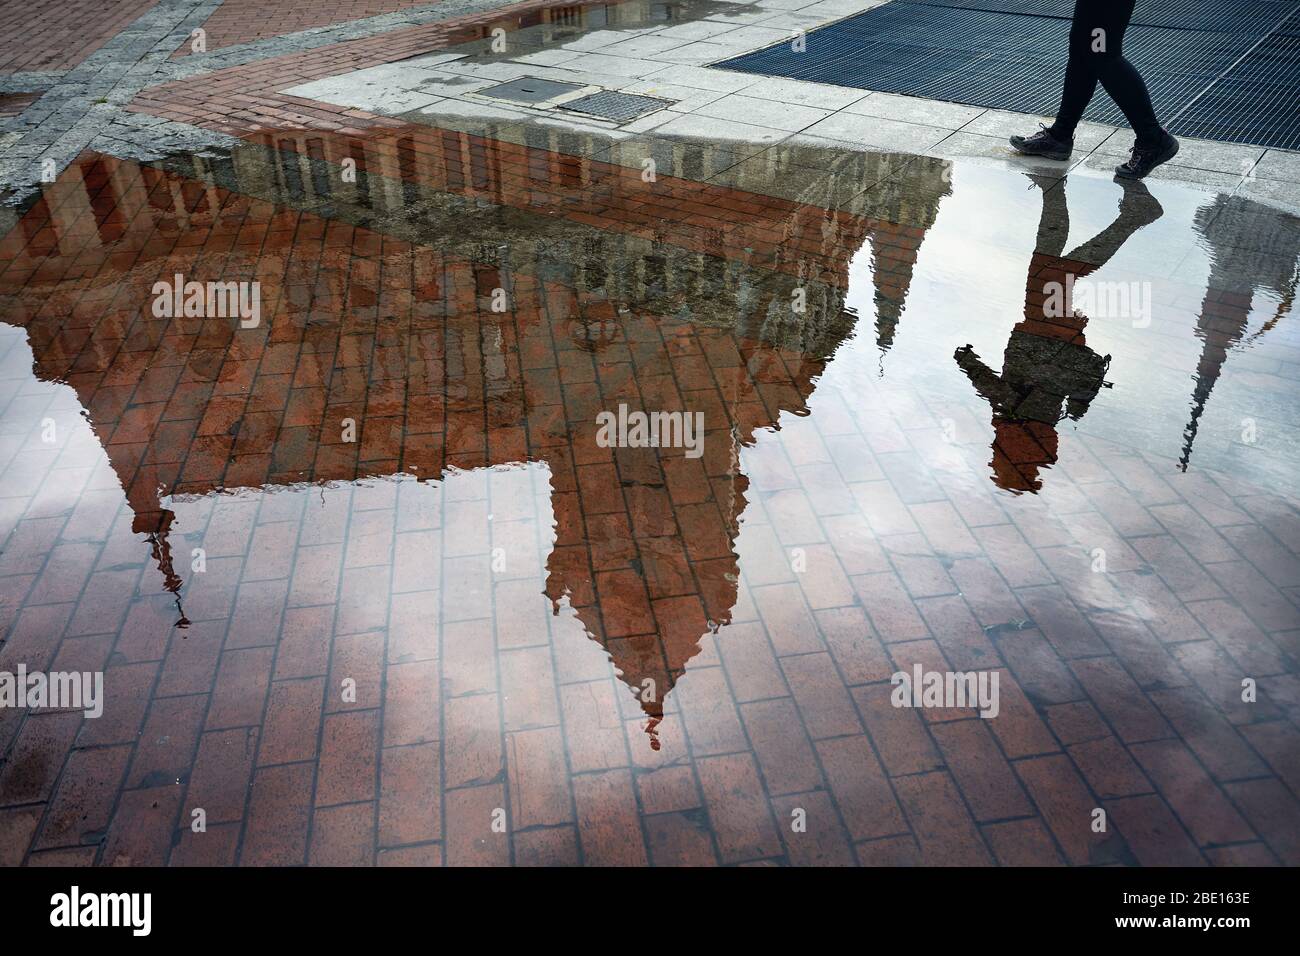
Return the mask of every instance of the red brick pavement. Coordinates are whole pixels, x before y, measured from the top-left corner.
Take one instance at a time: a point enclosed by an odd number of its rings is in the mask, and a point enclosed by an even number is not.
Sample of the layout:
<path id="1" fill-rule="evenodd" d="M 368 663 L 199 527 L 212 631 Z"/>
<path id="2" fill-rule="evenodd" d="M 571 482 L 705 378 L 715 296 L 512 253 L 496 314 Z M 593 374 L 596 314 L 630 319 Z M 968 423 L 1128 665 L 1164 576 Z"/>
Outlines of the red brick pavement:
<path id="1" fill-rule="evenodd" d="M 41 97 L 39 93 L 17 93 L 0 95 L 0 117 L 6 117 L 19 115 L 32 103 Z"/>
<path id="2" fill-rule="evenodd" d="M 306 51 L 261 60 L 146 89 L 127 108 L 234 135 L 243 135 L 262 128 L 311 129 L 348 132 L 380 125 L 401 125 L 366 112 L 281 94 L 275 92 L 313 80 L 404 59 L 489 36 L 493 29 L 514 30 L 551 22 L 566 22 L 574 10 L 590 4 L 557 7 L 548 0 L 530 0 L 479 14 L 402 29 Z"/>
<path id="3" fill-rule="evenodd" d="M 246 42 L 289 34 L 305 30 L 433 4 L 437 0 L 334 0 L 330 2 L 315 2 L 311 0 L 225 0 L 203 24 L 207 51 Z M 191 45 L 187 42 L 174 55 L 181 56 L 191 53 Z"/>
<path id="4" fill-rule="evenodd" d="M 7 3 L 0 10 L 0 73 L 67 70 L 75 66 L 153 6 L 155 0 L 31 0 L 21 3 Z"/>
<path id="5" fill-rule="evenodd" d="M 865 382 L 862 407 L 806 414 L 826 359 L 642 310 L 606 291 L 463 256 L 130 163 L 85 156 L 5 240 L 0 295 L 32 346 L 42 387 L 23 405 L 32 437 L 47 407 L 65 432 L 56 455 L 26 437 L 6 470 L 8 541 L 0 565 L 6 632 L 0 666 L 105 668 L 112 709 L 97 722 L 66 713 L 0 715 L 0 859 L 6 862 L 425 863 L 1098 863 L 1297 862 L 1295 594 L 1300 585 L 1300 519 L 1286 500 L 1203 474 L 1168 482 L 1136 451 L 1064 436 L 1051 499 L 997 500 L 984 482 L 929 470 L 901 430 L 918 424 Z M 586 265 L 620 263 L 646 227 L 618 214 L 632 203 L 618 168 L 446 132 L 393 130 L 360 165 L 372 190 L 423 181 L 433 193 L 478 196 L 541 221 L 559 204 L 573 225 L 603 236 Z M 728 258 L 774 229 L 786 238 L 747 264 L 758 275 L 787 276 L 783 245 L 832 288 L 865 235 L 912 258 L 921 236 L 859 214 L 825 234 L 804 207 L 739 193 L 710 195 L 712 234 L 744 237 L 745 246 L 713 243 Z M 888 675 L 917 663 L 937 669 L 998 669 L 1003 711 L 997 719 L 892 708 Z M 173 273 L 261 280 L 265 313 L 257 330 L 219 319 L 152 319 L 151 283 Z M 593 440 L 594 413 L 618 404 L 702 411 L 712 427 L 698 462 L 670 449 L 601 449 Z M 664 176 L 650 193 L 664 246 L 707 269 L 689 183 Z M 277 143 L 337 163 L 354 139 Z M 1091 571 L 1089 547 L 1106 539 L 1111 572 Z M 1260 680 L 1259 704 L 1239 700 L 1244 675 Z M 510 311 L 492 311 L 492 290 L 510 286 Z M 269 484 L 270 491 L 223 497 L 214 489 Z M 1094 808 L 1108 810 L 1108 833 L 1091 831 Z M 357 442 L 341 440 L 342 419 L 357 421 Z M 207 832 L 190 830 L 193 809 L 206 811 Z M 792 547 L 802 548 L 809 572 L 793 571 Z M 987 452 L 968 448 L 973 477 Z M 654 701 L 632 696 L 654 679 Z"/>
<path id="6" fill-rule="evenodd" d="M 798 281 L 826 290 L 825 315 L 837 315 L 849 260 L 869 237 L 879 292 L 902 299 L 933 208 L 919 218 L 871 201 L 832 211 L 663 175 L 653 187 L 615 166 L 283 97 L 275 89 L 440 48 L 546 15 L 537 3 L 257 63 L 146 91 L 134 108 L 275 144 L 274 162 L 240 150 L 235 188 L 88 154 L 1 241 L 0 301 L 28 338 L 41 384 L 10 374 L 15 443 L 4 472 L 0 667 L 105 668 L 111 709 L 97 722 L 72 714 L 0 712 L 0 862 L 433 864 L 540 863 L 1297 863 L 1296 666 L 1300 525 L 1293 502 L 1203 472 L 1170 480 L 1138 451 L 1066 432 L 1045 459 L 1003 454 L 1016 468 L 1051 465 L 1052 496 L 999 498 L 985 480 L 988 437 L 963 446 L 967 469 L 934 468 L 923 395 L 864 381 L 858 408 L 815 392 L 847 330 L 832 326 L 816 350 L 744 333 L 717 264 L 740 270 L 762 314 Z M 997 719 L 892 708 L 889 675 L 918 662 L 931 669 L 998 669 L 1003 711 Z M 669 449 L 603 449 L 594 442 L 595 411 L 618 405 L 704 412 L 708 435 L 699 461 Z M 175 273 L 262 283 L 263 324 L 151 316 L 152 282 Z M 512 268 L 435 230 L 445 198 L 508 213 Z M 337 219 L 310 213 L 308 157 L 334 173 L 353 157 L 365 190 L 325 192 Z M 565 279 L 518 252 L 564 230 L 586 256 Z M 432 224 L 414 238 L 378 212 L 392 193 L 426 203 Z M 720 289 L 727 323 L 673 319 L 673 293 L 705 313 L 704 288 Z M 1078 269 L 1040 255 L 1030 279 Z M 1260 703 L 1240 701 L 1241 678 L 1260 681 Z M 1096 542 L 1106 542 L 1108 574 L 1089 567 Z M 48 417 L 59 427 L 54 449 L 36 437 Z M 1031 286 L 1024 330 L 1042 329 Z M 1090 829 L 1096 807 L 1110 815 L 1106 834 Z M 491 308 L 498 288 L 510 289 L 508 312 Z"/>

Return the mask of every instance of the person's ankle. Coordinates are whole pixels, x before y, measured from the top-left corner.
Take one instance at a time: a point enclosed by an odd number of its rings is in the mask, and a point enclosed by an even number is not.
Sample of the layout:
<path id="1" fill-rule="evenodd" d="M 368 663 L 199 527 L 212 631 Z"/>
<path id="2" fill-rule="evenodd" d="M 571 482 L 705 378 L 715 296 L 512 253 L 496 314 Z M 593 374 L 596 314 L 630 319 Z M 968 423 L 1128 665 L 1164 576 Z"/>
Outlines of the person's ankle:
<path id="1" fill-rule="evenodd" d="M 1154 131 L 1145 135 L 1138 135 L 1135 139 L 1135 147 L 1139 149 L 1148 150 L 1158 150 L 1167 144 L 1170 138 L 1170 134 L 1164 128 L 1158 128 Z"/>
<path id="2" fill-rule="evenodd" d="M 1073 131 L 1066 132 L 1059 129 L 1053 125 L 1046 128 L 1046 132 L 1050 135 L 1057 141 L 1065 145 L 1073 146 Z"/>

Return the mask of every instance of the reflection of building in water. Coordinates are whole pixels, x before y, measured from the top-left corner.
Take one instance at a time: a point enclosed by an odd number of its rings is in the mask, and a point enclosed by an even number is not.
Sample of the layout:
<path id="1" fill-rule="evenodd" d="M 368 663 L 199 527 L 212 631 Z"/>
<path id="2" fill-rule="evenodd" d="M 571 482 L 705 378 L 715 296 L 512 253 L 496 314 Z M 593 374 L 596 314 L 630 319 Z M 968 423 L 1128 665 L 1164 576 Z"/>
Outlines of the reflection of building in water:
<path id="1" fill-rule="evenodd" d="M 993 483 L 1014 493 L 1037 492 L 1043 484 L 1038 471 L 1056 464 L 1058 443 L 1057 424 L 1064 419 L 1080 419 L 1104 384 L 1110 356 L 1102 357 L 1087 346 L 1084 333 L 1090 317 L 1076 310 L 1070 296 L 1073 284 L 1103 266 L 1135 231 L 1159 218 L 1163 210 L 1140 181 L 1126 181 L 1117 219 L 1095 237 L 1062 257 L 1070 227 L 1064 185 L 1053 187 L 1035 178 L 1044 191 L 1037 241 L 1028 272 L 1024 318 L 1011 332 L 1000 376 L 985 365 L 968 345 L 954 353 L 957 363 L 992 408 L 994 433 L 991 464 Z"/>
<path id="2" fill-rule="evenodd" d="M 1185 430 L 1181 467 L 1188 467 L 1200 419 L 1230 350 L 1239 344 L 1245 334 L 1255 293 L 1262 290 L 1277 295 L 1280 301 L 1275 313 L 1255 335 L 1265 332 L 1291 311 L 1300 274 L 1300 219 L 1240 196 L 1220 195 L 1197 211 L 1194 224 L 1209 254 L 1211 270 L 1196 329 L 1197 336 L 1202 340 L 1202 350 L 1194 376 L 1191 418 Z"/>
<path id="3" fill-rule="evenodd" d="M 884 152 L 836 150 L 801 144 L 778 144 L 733 168 L 727 175 L 738 187 L 759 193 L 792 184 L 786 195 L 804 205 L 810 215 L 821 217 L 820 227 L 828 241 L 858 247 L 864 239 L 870 242 L 876 341 L 882 353 L 891 349 L 905 305 L 920 245 L 918 241 L 935 222 L 941 200 L 951 193 L 948 161 L 930 157 Z M 778 309 L 773 317 L 779 321 L 787 317 L 790 310 Z M 729 156 L 723 159 L 728 166 L 737 159 Z"/>
<path id="4" fill-rule="evenodd" d="M 740 143 L 655 140 L 629 146 L 560 126 L 522 126 L 443 116 L 436 121 L 462 127 L 460 131 L 418 127 L 362 138 L 267 134 L 257 141 L 267 148 L 235 150 L 232 173 L 197 158 L 177 171 L 278 201 L 290 196 L 305 209 L 324 205 L 330 213 L 372 215 L 424 242 L 437 232 L 439 245 L 451 244 L 478 259 L 495 246 L 510 244 L 513 260 L 546 261 L 546 268 L 583 290 L 604 289 L 610 298 L 639 303 L 661 315 L 689 314 L 693 321 L 735 328 L 757 337 L 825 355 L 823 341 L 837 344 L 856 319 L 845 312 L 846 273 L 821 264 L 827 253 L 871 242 L 878 346 L 889 349 L 903 310 L 921 239 L 935 221 L 940 200 L 950 193 L 946 160 L 898 154 L 777 145 L 749 160 L 735 185 L 771 207 L 763 211 L 778 229 L 744 228 L 744 209 L 723 210 L 719 217 L 694 216 L 683 231 L 655 219 L 653 207 L 640 202 L 650 189 L 641 177 L 644 159 L 654 159 L 656 173 L 703 189 L 702 181 L 738 164 L 751 150 Z M 566 229 L 554 216 L 576 205 L 588 216 L 601 189 L 611 189 L 622 220 L 620 232 Z M 822 174 L 816 182 L 783 200 L 765 195 L 793 161 Z M 612 147 L 625 168 L 589 158 Z M 510 212 L 520 208 L 548 215 L 546 220 L 522 221 Z M 348 182 L 338 174 L 345 160 L 359 173 Z M 509 151 L 512 138 L 528 149 Z M 802 313 L 792 308 L 798 290 Z"/>
<path id="5" fill-rule="evenodd" d="M 556 523 L 544 590 L 554 602 L 568 601 L 635 691 L 650 679 L 659 691 L 641 705 L 653 719 L 708 628 L 729 620 L 739 584 L 735 544 L 748 490 L 737 452 L 786 413 L 804 414 L 817 377 L 853 323 L 842 307 L 849 260 L 875 225 L 864 212 L 834 212 L 776 199 L 711 228 L 682 213 L 684 195 L 699 203 L 743 200 L 745 194 L 662 176 L 649 190 L 634 171 L 431 129 L 428 139 L 396 135 L 364 150 L 347 137 L 311 137 L 237 150 L 231 161 L 177 160 L 201 166 L 201 180 L 102 157 L 76 162 L 1 243 L 9 265 L 0 277 L 6 319 L 26 328 L 40 378 L 67 381 L 87 411 L 132 507 L 134 531 L 147 535 L 170 588 L 181 590 L 167 546 L 169 495 L 404 473 L 435 480 L 444 471 L 535 459 L 549 464 Z M 263 322 L 247 330 L 226 319 L 152 317 L 152 283 L 178 273 L 188 278 L 260 281 Z M 694 460 L 675 448 L 599 448 L 594 439 L 596 413 L 618 406 L 704 414 L 704 456 Z M 800 282 L 810 288 L 807 311 L 773 320 Z M 357 158 L 357 182 L 339 179 L 341 159 Z M 346 442 L 338 426 L 356 420 L 357 442 Z M 898 242 L 917 245 L 921 236 L 899 233 Z M 493 310 L 504 288 L 508 310 Z"/>
<path id="6" fill-rule="evenodd" d="M 524 12 L 516 17 L 521 28 L 516 32 L 527 35 L 530 45 L 549 45 L 565 38 L 575 38 L 598 29 L 616 29 L 620 27 L 635 27 L 681 19 L 689 8 L 723 8 L 726 4 L 705 2 L 652 2 L 648 0 L 627 0 L 627 2 L 609 4 L 601 2 L 550 6 Z M 500 24 L 504 29 L 514 18 L 504 18 Z M 485 32 L 498 24 L 493 23 L 484 28 Z"/>
<path id="7" fill-rule="evenodd" d="M 703 19 L 711 13 L 724 11 L 729 4 L 720 0 L 675 0 L 671 2 L 653 2 L 649 0 L 627 0 L 621 3 L 606 3 L 596 0 L 515 11 L 505 10 L 485 21 L 471 16 L 468 22 L 455 27 L 451 44 L 458 53 L 477 54 L 481 60 L 490 61 L 494 56 L 516 57 L 527 51 L 557 46 L 568 40 L 575 40 L 596 30 L 632 29 L 671 22 Z"/>

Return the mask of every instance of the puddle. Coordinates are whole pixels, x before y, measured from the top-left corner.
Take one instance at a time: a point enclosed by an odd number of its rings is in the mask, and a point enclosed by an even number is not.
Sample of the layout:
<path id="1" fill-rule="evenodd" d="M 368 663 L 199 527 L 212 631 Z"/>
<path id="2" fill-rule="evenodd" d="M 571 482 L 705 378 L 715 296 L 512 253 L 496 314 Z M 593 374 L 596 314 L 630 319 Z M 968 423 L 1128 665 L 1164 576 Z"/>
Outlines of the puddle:
<path id="1" fill-rule="evenodd" d="M 321 133 L 267 134 L 223 157 L 176 156 L 154 167 L 89 154 L 72 164 L 1 240 L 3 438 L 0 666 L 105 668 L 107 715 L 79 732 L 132 790 L 171 780 L 181 832 L 191 803 L 251 785 L 254 802 L 210 815 L 217 830 L 235 828 L 222 862 L 301 862 L 307 846 L 258 816 L 258 789 L 280 773 L 315 782 L 316 809 L 378 801 L 369 853 L 436 844 L 445 862 L 808 862 L 1003 858 L 1006 815 L 1043 830 L 1042 853 L 1071 863 L 1184 861 L 1227 839 L 1273 854 L 1270 813 L 1225 808 L 1220 831 L 1152 837 L 1145 803 L 1120 805 L 1111 835 L 1046 819 L 1056 792 L 1092 802 L 1100 740 L 1138 747 L 1161 790 L 1166 748 L 1194 763 L 1199 780 L 1273 779 L 1265 763 L 1294 751 L 1300 533 L 1294 499 L 1298 441 L 1296 286 L 1300 221 L 1261 203 L 1160 182 L 1126 187 L 1080 174 L 1062 182 L 984 163 L 850 149 L 807 138 L 769 145 L 434 115 L 358 138 Z M 1000 673 L 1001 716 L 952 722 L 889 707 L 890 675 L 914 666 Z M 157 314 L 155 284 L 176 275 L 201 282 L 258 282 L 261 319 Z M 611 445 L 598 424 L 602 413 L 688 416 L 702 423 L 700 451 L 624 434 Z M 60 717 L 0 711 L 0 747 L 24 747 Z M 148 728 L 194 704 L 202 715 L 176 726 L 184 746 L 150 750 Z M 249 732 L 258 740 L 243 763 L 217 755 L 220 735 Z M 897 841 L 937 805 L 958 822 Z M 584 828 L 593 813 L 635 839 L 602 842 Z M 1212 723 L 1241 757 L 1231 767 L 1198 728 Z M 50 797 L 44 770 L 24 777 L 22 802 Z M 812 808 L 807 834 L 788 833 L 794 808 Z M 0 792 L 21 792 L 10 764 L 0 767 Z M 1241 701 L 1242 678 L 1258 680 L 1258 702 Z M 490 828 L 496 807 L 511 819 L 508 835 Z M 1070 759 L 1085 776 L 1046 771 Z"/>

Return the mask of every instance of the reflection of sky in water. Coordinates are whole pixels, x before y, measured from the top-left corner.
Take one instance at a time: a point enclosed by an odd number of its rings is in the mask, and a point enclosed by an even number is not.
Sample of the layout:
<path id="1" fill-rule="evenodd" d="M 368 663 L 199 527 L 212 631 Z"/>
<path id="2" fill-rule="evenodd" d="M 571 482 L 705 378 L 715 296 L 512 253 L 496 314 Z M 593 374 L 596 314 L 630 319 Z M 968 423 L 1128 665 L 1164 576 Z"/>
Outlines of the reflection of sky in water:
<path id="1" fill-rule="evenodd" d="M 941 201 L 937 220 L 924 239 L 893 348 L 881 359 L 872 334 L 871 248 L 867 243 L 853 259 L 847 304 L 861 316 L 854 338 L 837 353 L 811 401 L 814 416 L 825 389 L 836 389 L 848 402 L 862 401 L 861 377 L 879 380 L 881 388 L 918 388 L 939 420 L 941 404 L 954 403 L 987 427 L 988 409 L 952 359 L 953 350 L 969 343 L 990 366 L 1000 367 L 1009 332 L 1023 316 L 1026 275 L 1041 209 L 1041 191 L 1025 177 L 959 161 L 954 168 L 952 194 Z M 1091 279 L 1117 282 L 1152 281 L 1150 328 L 1135 328 L 1131 319 L 1092 318 L 1085 330 L 1088 347 L 1113 359 L 1106 377 L 1114 386 L 1103 390 L 1078 422 L 1063 421 L 1057 429 L 1107 440 L 1175 462 L 1181 454 L 1202 343 L 1195 329 L 1210 269 L 1209 252 L 1195 240 L 1193 221 L 1197 210 L 1213 201 L 1213 194 L 1155 180 L 1149 188 L 1165 211 L 1162 219 L 1137 231 Z M 1270 332 L 1230 353 L 1201 420 L 1191 467 L 1233 471 L 1242 479 L 1285 489 L 1300 451 L 1300 392 L 1294 386 L 1298 339 L 1295 315 L 1288 314 Z M 1071 219 L 1067 253 L 1105 228 L 1113 218 L 1122 189 L 1105 179 L 1075 175 L 1065 185 Z M 1272 318 L 1280 302 L 1275 292 L 1258 290 L 1243 343 Z M 1243 418 L 1256 421 L 1258 440 L 1253 448 L 1240 442 Z"/>

